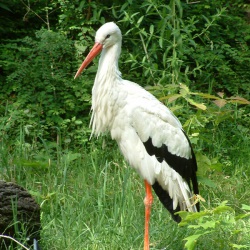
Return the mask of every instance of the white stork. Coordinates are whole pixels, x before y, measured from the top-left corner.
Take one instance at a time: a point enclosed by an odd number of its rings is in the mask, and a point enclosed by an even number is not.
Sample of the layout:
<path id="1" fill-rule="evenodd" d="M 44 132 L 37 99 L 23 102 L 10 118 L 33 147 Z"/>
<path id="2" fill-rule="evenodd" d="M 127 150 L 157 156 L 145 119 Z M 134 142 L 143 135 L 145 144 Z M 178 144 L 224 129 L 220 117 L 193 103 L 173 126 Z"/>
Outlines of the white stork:
<path id="1" fill-rule="evenodd" d="M 199 209 L 199 205 L 194 203 L 194 198 L 193 194 L 199 194 L 196 175 L 197 167 L 196 159 L 189 140 L 182 128 L 181 124 L 169 109 L 143 88 L 133 82 L 122 79 L 118 66 L 118 60 L 120 55 L 122 38 L 121 32 L 117 25 L 111 21 L 101 26 L 96 33 L 94 45 L 74 77 L 77 78 L 80 74 L 97 55 L 101 52 L 101 56 L 99 60 L 99 64 L 92 91 L 92 115 L 91 120 L 92 130 L 92 134 L 99 135 L 109 130 L 112 138 L 116 140 L 122 153 L 131 166 L 136 170 L 144 180 L 146 189 L 146 196 L 144 200 L 145 208 L 145 221 L 144 250 L 149 250 L 149 221 L 151 207 L 153 200 L 151 185 L 162 203 L 169 211 L 175 221 L 180 222 L 180 217 L 174 213 L 181 210 L 185 210 L 196 213 Z"/>

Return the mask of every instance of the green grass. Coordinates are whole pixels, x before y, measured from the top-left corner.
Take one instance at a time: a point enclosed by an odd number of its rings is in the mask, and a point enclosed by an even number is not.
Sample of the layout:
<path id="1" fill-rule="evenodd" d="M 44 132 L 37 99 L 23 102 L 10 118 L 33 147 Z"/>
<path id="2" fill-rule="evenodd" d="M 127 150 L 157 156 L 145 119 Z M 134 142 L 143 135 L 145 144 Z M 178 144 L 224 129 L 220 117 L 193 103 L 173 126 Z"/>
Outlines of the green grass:
<path id="1" fill-rule="evenodd" d="M 63 149 L 60 144 L 43 141 L 43 147 L 39 148 L 35 142 L 27 143 L 21 131 L 20 136 L 16 143 L 16 147 L 10 149 L 6 141 L 1 140 L 1 166 L 0 179 L 16 182 L 31 192 L 41 206 L 41 218 L 42 222 L 41 243 L 42 249 L 56 250 L 61 249 L 69 250 L 96 249 L 143 249 L 144 217 L 144 188 L 143 181 L 134 170 L 129 167 L 120 154 L 115 143 L 102 143 L 108 138 L 100 138 L 98 142 L 94 138 L 87 146 L 73 152 L 68 149 Z M 228 200 L 228 204 L 238 213 L 246 213 L 241 208 L 241 204 L 249 204 L 250 196 L 249 180 L 250 176 L 249 156 L 235 152 L 239 157 L 228 156 L 230 161 L 230 169 L 221 172 L 211 171 L 204 173 L 204 177 L 212 181 L 216 185 L 210 188 L 201 178 L 200 187 L 202 196 L 206 200 L 201 207 L 203 211 L 215 208 L 224 200 Z M 200 231 L 185 227 L 180 227 L 173 221 L 155 196 L 152 212 L 150 228 L 151 250 L 162 249 L 175 250 L 184 249 L 185 242 L 183 239 Z M 225 228 L 218 226 L 215 231 L 210 233 L 209 237 L 205 234 L 197 243 L 196 249 L 237 249 L 230 246 L 231 241 L 238 244 L 242 242 L 250 247 L 250 242 L 246 242 L 249 237 L 250 228 L 249 217 L 236 224 L 243 231 L 235 238 L 230 237 L 233 223 L 227 224 L 226 218 L 231 214 L 225 213 L 218 220 L 225 224 Z M 249 146 L 249 140 L 243 139 L 242 150 Z M 229 239 L 227 243 L 225 239 L 220 243 L 217 237 L 221 238 Z M 221 146 L 226 146 L 222 141 Z M 221 151 L 216 156 L 220 157 Z"/>

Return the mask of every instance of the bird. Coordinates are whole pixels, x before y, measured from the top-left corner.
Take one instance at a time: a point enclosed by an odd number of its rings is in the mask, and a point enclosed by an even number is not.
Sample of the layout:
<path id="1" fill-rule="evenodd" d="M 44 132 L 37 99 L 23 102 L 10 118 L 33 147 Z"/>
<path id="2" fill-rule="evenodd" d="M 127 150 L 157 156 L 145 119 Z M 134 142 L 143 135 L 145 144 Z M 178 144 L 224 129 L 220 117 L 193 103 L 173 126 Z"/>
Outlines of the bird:
<path id="1" fill-rule="evenodd" d="M 121 31 L 117 25 L 113 22 L 107 22 L 100 27 L 96 32 L 94 45 L 79 68 L 74 78 L 75 80 L 95 57 L 101 53 L 98 66 L 97 72 L 92 90 L 92 105 L 91 109 L 92 113 L 90 123 L 92 129 L 91 136 L 98 136 L 108 132 L 110 133 L 112 139 L 116 141 L 124 157 L 131 167 L 137 171 L 144 181 L 146 193 L 144 200 L 145 210 L 144 250 L 150 250 L 149 233 L 149 225 L 151 209 L 153 199 L 152 188 L 165 208 L 169 211 L 172 216 L 173 220 L 179 223 L 181 219 L 179 215 L 174 213 L 180 211 L 199 212 L 199 204 L 194 199 L 199 193 L 197 178 L 196 174 L 197 170 L 197 164 L 195 155 L 189 139 L 184 131 L 180 122 L 177 118 L 166 106 L 150 93 L 136 83 L 122 79 L 121 72 L 119 71 L 118 62 L 121 52 L 122 36 Z"/>

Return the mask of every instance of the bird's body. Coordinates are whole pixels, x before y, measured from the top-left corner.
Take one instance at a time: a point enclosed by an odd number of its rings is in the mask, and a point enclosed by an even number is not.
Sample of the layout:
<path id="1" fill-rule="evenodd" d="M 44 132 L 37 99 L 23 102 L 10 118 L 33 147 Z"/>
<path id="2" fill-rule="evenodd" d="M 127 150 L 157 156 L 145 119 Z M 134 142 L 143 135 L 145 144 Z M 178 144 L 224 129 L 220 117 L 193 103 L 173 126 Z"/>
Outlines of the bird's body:
<path id="1" fill-rule="evenodd" d="M 160 102 L 152 95 L 144 89 L 135 83 L 122 79 L 118 67 L 118 60 L 121 50 L 121 33 L 118 27 L 113 23 L 106 23 L 96 33 L 95 45 L 78 71 L 76 75 L 77 77 L 81 72 L 98 53 L 102 50 L 97 73 L 92 91 L 92 116 L 91 121 L 92 129 L 92 133 L 98 136 L 103 133 L 109 131 L 112 138 L 116 140 L 122 153 L 131 166 L 136 169 L 145 182 L 153 187 L 160 200 L 170 212 L 176 221 L 180 221 L 179 215 L 174 215 L 175 211 L 184 210 L 195 212 L 199 209 L 193 203 L 191 188 L 193 188 L 195 194 L 198 194 L 198 187 L 196 177 L 197 166 L 194 154 L 189 141 L 183 130 L 180 122 L 165 105 Z"/>

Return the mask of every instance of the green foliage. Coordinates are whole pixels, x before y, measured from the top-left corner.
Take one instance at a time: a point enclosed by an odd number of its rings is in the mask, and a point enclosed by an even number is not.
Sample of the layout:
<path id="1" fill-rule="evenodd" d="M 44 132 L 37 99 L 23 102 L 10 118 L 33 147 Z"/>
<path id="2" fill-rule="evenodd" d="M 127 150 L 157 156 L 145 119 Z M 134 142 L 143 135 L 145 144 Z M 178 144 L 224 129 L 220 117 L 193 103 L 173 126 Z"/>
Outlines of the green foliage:
<path id="1" fill-rule="evenodd" d="M 175 84 L 188 80 L 188 75 L 200 70 L 199 64 L 189 73 L 189 67 L 184 65 L 184 59 L 187 53 L 194 49 L 195 43 L 191 35 L 191 28 L 189 24 L 186 25 L 183 21 L 182 17 L 183 9 L 180 0 L 170 1 L 170 4 L 161 4 L 157 1 L 144 1 L 140 7 L 140 12 L 134 12 L 134 9 L 127 3 L 122 6 L 123 11 L 119 17 L 123 17 L 122 22 L 125 26 L 127 30 L 125 37 L 134 44 L 138 44 L 138 38 L 141 46 L 134 46 L 129 58 L 125 62 L 132 64 L 132 74 L 136 74 L 136 78 L 140 76 L 139 82 L 149 83 L 153 80 L 152 84 L 161 84 L 165 85 L 170 83 Z"/>
<path id="2" fill-rule="evenodd" d="M 34 131 L 54 137 L 57 133 L 53 127 L 59 129 L 62 134 L 67 133 L 67 136 L 73 140 L 80 135 L 76 133 L 71 137 L 73 129 L 80 132 L 79 127 L 83 124 L 86 117 L 80 116 L 79 113 L 89 112 L 90 90 L 87 86 L 81 86 L 78 81 L 74 81 L 70 73 L 72 67 L 71 62 L 75 50 L 72 41 L 59 32 L 55 32 L 42 29 L 36 33 L 36 39 L 28 37 L 2 46 L 5 52 L 2 56 L 2 63 L 6 71 L 9 70 L 13 72 L 7 76 L 5 84 L 2 84 L 2 90 L 0 97 L 3 106 L 1 112 L 4 116 L 1 119 L 2 132 L 11 139 L 14 128 L 29 126 L 29 131 Z M 76 116 L 80 117 L 78 119 L 74 118 Z M 17 135 L 18 130 L 14 131 Z"/>
<path id="3" fill-rule="evenodd" d="M 17 98 L 21 105 L 26 106 L 30 103 L 38 105 L 34 109 L 41 115 L 45 112 L 52 116 L 57 113 L 61 114 L 65 113 L 64 107 L 59 107 L 58 104 L 63 102 L 65 106 L 73 108 L 74 102 L 69 100 L 73 97 L 65 95 L 62 98 L 62 88 L 66 93 L 71 86 L 64 80 L 67 76 L 71 66 L 69 62 L 72 56 L 71 53 L 73 50 L 72 42 L 62 35 L 51 31 L 41 29 L 36 35 L 37 41 L 28 37 L 24 38 L 21 46 L 14 43 L 11 48 L 12 52 L 14 50 L 14 58 L 12 68 L 16 70 L 7 77 L 7 84 L 12 87 L 9 88 L 7 93 L 17 95 Z M 49 107 L 50 111 L 46 110 L 45 106 Z"/>
<path id="4" fill-rule="evenodd" d="M 244 1 L 204 1 L 204 5 L 195 5 L 195 11 L 198 16 L 202 12 L 202 20 L 196 23 L 196 29 L 201 25 L 208 26 L 211 22 L 208 20 L 209 16 L 214 14 L 220 6 L 225 6 L 225 11 L 221 18 L 204 33 L 203 36 L 198 36 L 202 43 L 197 43 L 196 52 L 199 52 L 193 54 L 193 58 L 203 65 L 203 74 L 197 79 L 200 84 L 203 85 L 207 84 L 208 90 L 212 92 L 212 89 L 222 89 L 229 92 L 230 94 L 243 93 L 248 99 L 249 95 L 249 79 L 247 67 L 249 63 L 249 35 L 249 25 L 247 25 L 244 10 L 244 8 L 239 8 L 235 6 L 243 6 Z M 242 34 L 247 34 L 243 36 Z"/>
<path id="5" fill-rule="evenodd" d="M 250 213 L 250 209 L 248 205 L 242 205 L 242 209 L 246 210 L 246 212 L 242 214 L 236 216 L 234 209 L 227 205 L 227 201 L 224 201 L 218 206 L 213 209 L 203 211 L 198 213 L 178 212 L 182 219 L 178 226 L 186 226 L 193 230 L 192 234 L 184 239 L 186 241 L 185 246 L 186 249 L 191 250 L 195 249 L 196 245 L 200 249 L 204 249 L 204 243 L 214 249 L 249 249 L 250 245 L 249 244 L 250 220 L 249 221 Z"/>
<path id="6" fill-rule="evenodd" d="M 39 20 L 46 29 L 41 28 L 34 30 L 33 34 L 26 37 L 17 35 L 15 39 L 3 40 L 1 47 L 2 52 L 0 58 L 2 70 L 1 83 L 2 93 L 0 97 L 3 128 L 7 124 L 13 128 L 18 128 L 14 133 L 13 129 L 9 134 L 18 134 L 19 125 L 30 126 L 51 138 L 55 138 L 57 133 L 50 131 L 52 127 L 57 127 L 62 135 L 71 134 L 70 139 L 80 137 L 82 133 L 73 136 L 75 126 L 66 127 L 73 118 L 82 122 L 82 130 L 87 131 L 85 122 L 90 106 L 90 92 L 97 66 L 96 64 L 88 69 L 79 80 L 73 81 L 72 77 L 81 61 L 93 43 L 95 30 L 106 21 L 120 20 L 118 23 L 124 34 L 123 44 L 124 52 L 120 61 L 124 78 L 132 79 L 142 85 L 154 85 L 153 93 L 164 102 L 174 106 L 177 113 L 185 121 L 189 119 L 191 113 L 184 110 L 186 102 L 197 108 L 206 108 L 206 113 L 197 112 L 196 116 L 202 119 L 193 119 L 197 127 L 201 124 L 206 129 L 206 124 L 217 123 L 218 117 L 214 115 L 214 110 L 210 108 L 210 99 L 214 97 L 218 90 L 223 91 L 229 96 L 233 96 L 238 105 L 241 94 L 248 100 L 249 94 L 249 71 L 247 67 L 249 61 L 248 36 L 241 36 L 249 33 L 249 26 L 244 18 L 244 8 L 243 1 L 238 1 L 231 4 L 227 1 L 204 1 L 200 3 L 185 3 L 178 0 L 172 0 L 166 3 L 162 3 L 156 0 L 141 3 L 134 1 L 128 1 L 122 4 L 118 1 L 54 1 L 50 3 L 38 3 L 20 2 L 21 9 L 28 8 L 28 12 L 24 13 L 26 20 Z M 7 20 L 14 7 L 7 2 L 4 8 Z M 226 100 L 216 99 L 216 105 L 221 107 Z M 179 86 L 186 86 L 190 88 L 190 93 L 185 94 L 185 89 Z M 226 119 L 226 112 L 220 118 Z M 238 29 L 233 28 L 236 22 Z M 201 103 L 201 98 L 207 99 Z"/>

